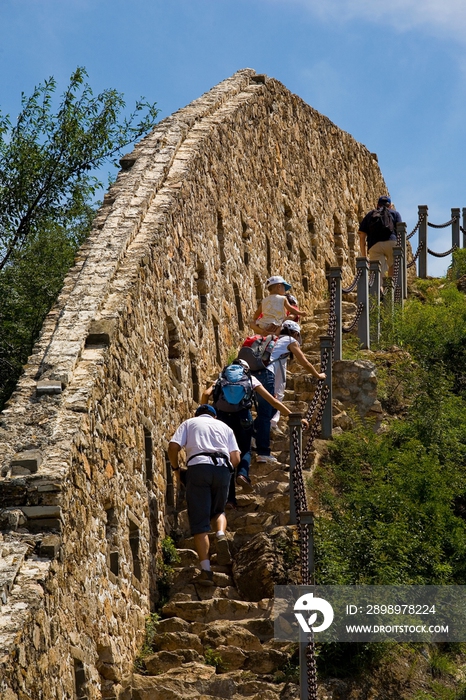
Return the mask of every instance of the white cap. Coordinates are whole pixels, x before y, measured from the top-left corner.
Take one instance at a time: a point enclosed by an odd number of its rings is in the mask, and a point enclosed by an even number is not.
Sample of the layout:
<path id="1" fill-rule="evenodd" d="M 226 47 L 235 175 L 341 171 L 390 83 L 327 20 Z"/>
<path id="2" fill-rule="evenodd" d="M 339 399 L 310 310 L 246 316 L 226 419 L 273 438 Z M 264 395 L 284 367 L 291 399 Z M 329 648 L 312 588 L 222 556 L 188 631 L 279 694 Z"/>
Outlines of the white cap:
<path id="1" fill-rule="evenodd" d="M 236 364 L 241 366 L 247 371 L 251 370 L 249 364 L 244 360 L 239 358 L 235 358 L 237 359 L 233 360 L 232 364 Z"/>
<path id="2" fill-rule="evenodd" d="M 265 284 L 266 288 L 268 288 L 273 285 L 278 284 L 283 284 L 285 287 L 285 291 L 287 291 L 291 288 L 291 284 L 285 281 L 283 277 L 279 276 L 273 276 L 268 279 L 267 279 Z"/>
<path id="3" fill-rule="evenodd" d="M 300 333 L 301 329 L 300 325 L 296 322 L 292 320 L 285 320 L 282 325 L 282 329 L 286 329 L 291 331 L 294 332 Z"/>

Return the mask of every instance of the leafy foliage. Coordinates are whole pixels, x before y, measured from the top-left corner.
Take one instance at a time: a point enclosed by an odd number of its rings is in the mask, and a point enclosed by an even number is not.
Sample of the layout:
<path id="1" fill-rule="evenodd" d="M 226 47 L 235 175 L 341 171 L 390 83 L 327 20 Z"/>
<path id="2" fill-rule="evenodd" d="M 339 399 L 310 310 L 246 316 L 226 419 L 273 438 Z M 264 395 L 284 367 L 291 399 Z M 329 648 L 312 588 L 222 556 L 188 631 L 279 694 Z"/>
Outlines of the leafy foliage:
<path id="1" fill-rule="evenodd" d="M 413 299 L 406 304 L 404 312 L 396 318 L 393 332 L 398 345 L 405 350 L 385 356 L 382 389 L 385 395 L 385 407 L 401 397 L 403 404 L 403 419 L 392 422 L 385 433 L 375 435 L 370 426 L 358 422 L 353 430 L 335 438 L 330 445 L 328 462 L 315 476 L 312 486 L 325 513 L 316 520 L 316 550 L 317 582 L 332 584 L 464 584 L 466 580 L 466 468 L 466 403 L 463 389 L 466 307 L 465 296 L 445 280 L 440 284 L 425 283 L 421 291 L 423 300 Z"/>
<path id="2" fill-rule="evenodd" d="M 66 226 L 77 220 L 102 183 L 91 173 L 107 160 L 112 159 L 126 146 L 143 135 L 154 125 L 157 112 L 154 106 L 142 100 L 137 102 L 131 115 L 119 122 L 118 116 L 125 106 L 122 95 L 115 90 L 109 88 L 94 98 L 90 85 L 85 82 L 87 74 L 84 68 L 78 67 L 73 74 L 56 113 L 52 111 L 56 81 L 52 77 L 35 88 L 30 97 L 22 96 L 22 110 L 13 127 L 8 116 L 0 116 L 0 270 L 6 265 L 14 251 L 21 250 L 29 238 L 53 223 Z M 147 109 L 147 114 L 137 121 L 138 114 Z"/>
<path id="3" fill-rule="evenodd" d="M 180 562 L 180 557 L 172 538 L 167 536 L 161 541 L 161 548 L 162 556 L 157 559 L 157 588 L 159 596 L 158 605 L 161 609 L 169 599 L 170 588 L 172 584 L 174 571 L 173 566 Z"/>
<path id="4" fill-rule="evenodd" d="M 221 673 L 228 670 L 228 665 L 224 662 L 220 652 L 209 647 L 206 647 L 204 656 L 206 665 L 209 665 L 215 667 L 217 673 Z"/>
<path id="5" fill-rule="evenodd" d="M 448 271 L 448 275 L 451 279 L 456 280 L 466 274 L 466 249 L 456 249 L 452 255 L 452 262 L 450 266 Z"/>
<path id="6" fill-rule="evenodd" d="M 143 644 L 134 662 L 135 671 L 142 674 L 146 673 L 146 669 L 144 661 L 145 657 L 146 657 L 153 653 L 152 645 L 157 632 L 157 628 L 160 618 L 157 613 L 150 613 L 145 619 L 145 635 Z"/>
<path id="7" fill-rule="evenodd" d="M 44 319 L 54 302 L 77 249 L 89 233 L 94 212 L 94 200 L 101 184 L 94 172 L 107 160 L 115 161 L 117 154 L 127 145 L 144 134 L 153 126 L 157 111 L 154 106 L 141 99 L 127 118 L 118 117 L 125 106 L 122 95 L 114 90 L 105 90 L 95 98 L 86 80 L 87 74 L 83 68 L 77 68 L 73 75 L 57 109 L 53 112 L 53 98 L 57 82 L 52 78 L 37 86 L 30 97 L 23 95 L 21 112 L 13 127 L 8 116 L 0 115 L 0 411 L 11 393 L 41 328 Z"/>

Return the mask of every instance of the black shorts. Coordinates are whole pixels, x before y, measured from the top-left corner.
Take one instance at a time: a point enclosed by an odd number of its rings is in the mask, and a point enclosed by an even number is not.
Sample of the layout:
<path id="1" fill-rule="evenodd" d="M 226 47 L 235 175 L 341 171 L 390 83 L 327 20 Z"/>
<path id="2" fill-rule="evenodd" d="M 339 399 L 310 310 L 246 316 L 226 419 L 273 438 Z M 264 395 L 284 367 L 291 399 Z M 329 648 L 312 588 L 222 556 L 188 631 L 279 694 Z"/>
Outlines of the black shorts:
<path id="1" fill-rule="evenodd" d="M 231 474 L 229 468 L 225 466 L 216 466 L 204 463 L 190 466 L 187 471 L 186 486 L 186 496 L 191 535 L 210 532 L 211 528 L 210 523 L 212 518 L 224 512 L 228 494 Z"/>

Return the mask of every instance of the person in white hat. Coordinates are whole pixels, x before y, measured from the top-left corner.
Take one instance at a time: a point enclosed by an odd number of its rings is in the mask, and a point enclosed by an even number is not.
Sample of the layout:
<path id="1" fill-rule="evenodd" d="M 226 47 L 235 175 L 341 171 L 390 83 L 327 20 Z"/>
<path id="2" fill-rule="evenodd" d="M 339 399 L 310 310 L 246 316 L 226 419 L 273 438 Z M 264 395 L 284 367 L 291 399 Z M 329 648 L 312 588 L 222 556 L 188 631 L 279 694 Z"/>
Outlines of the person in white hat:
<path id="1" fill-rule="evenodd" d="M 304 316 L 307 314 L 296 307 L 291 306 L 285 294 L 291 287 L 289 283 L 285 281 L 283 277 L 277 275 L 271 277 L 266 281 L 265 285 L 268 290 L 269 295 L 262 300 L 257 309 L 252 320 L 251 325 L 255 332 L 261 335 L 272 333 L 276 333 L 281 327 L 283 322 L 286 318 L 287 312 Z"/>
<path id="2" fill-rule="evenodd" d="M 294 357 L 299 364 L 307 370 L 317 379 L 322 380 L 326 378 L 325 373 L 319 373 L 316 369 L 307 359 L 301 349 L 301 329 L 298 323 L 292 320 L 285 320 L 282 326 L 279 337 L 271 353 L 268 369 L 274 373 L 275 379 L 275 398 L 282 402 L 285 393 L 286 385 L 286 376 L 287 362 L 291 355 Z M 274 429 L 277 427 L 281 412 L 277 411 L 271 419 L 271 428 Z"/>

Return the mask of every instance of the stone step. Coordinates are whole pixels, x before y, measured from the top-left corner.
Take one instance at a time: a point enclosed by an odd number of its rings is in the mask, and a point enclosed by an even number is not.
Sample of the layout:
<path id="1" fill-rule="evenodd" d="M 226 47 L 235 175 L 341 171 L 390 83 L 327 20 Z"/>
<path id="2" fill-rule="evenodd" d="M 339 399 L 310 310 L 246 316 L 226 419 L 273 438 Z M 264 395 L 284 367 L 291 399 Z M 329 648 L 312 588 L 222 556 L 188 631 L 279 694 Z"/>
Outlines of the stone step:
<path id="1" fill-rule="evenodd" d="M 289 469 L 287 472 L 280 464 L 272 471 L 265 475 L 257 475 L 255 474 L 251 477 L 254 484 L 258 483 L 262 483 L 262 481 L 269 480 L 288 483 L 289 481 Z"/>
<path id="2" fill-rule="evenodd" d="M 228 523 L 230 531 L 235 531 L 239 528 L 247 526 L 247 525 L 256 524 L 265 529 L 268 527 L 273 527 L 276 525 L 273 523 L 274 517 L 268 513 L 264 512 L 258 512 L 244 513 L 239 510 L 231 512 L 228 519 Z"/>
<path id="3" fill-rule="evenodd" d="M 201 620 L 205 622 L 209 622 L 217 620 L 227 620 L 236 621 L 249 619 L 269 617 L 272 613 L 273 600 L 267 599 L 257 602 L 246 602 L 239 600 L 231 600 L 223 598 L 211 598 L 211 599 L 199 601 L 169 601 L 162 609 L 162 615 L 165 617 L 177 617 L 190 622 Z"/>
<path id="4" fill-rule="evenodd" d="M 219 675 L 215 666 L 193 662 L 178 668 L 173 668 L 157 676 L 146 676 L 135 674 L 133 680 L 133 700 L 179 700 L 184 697 L 193 700 L 243 700 L 246 696 L 253 700 L 279 700 L 283 695 L 285 688 L 285 683 L 270 683 L 259 679 L 256 674 L 250 672 L 245 674 L 242 670 L 230 671 Z M 287 689 L 287 700 L 294 700 L 299 697 L 299 689 L 295 686 Z"/>
<path id="5" fill-rule="evenodd" d="M 193 592 L 190 588 L 197 590 L 200 586 L 193 581 L 200 573 L 200 568 L 197 561 L 197 565 L 192 565 L 185 567 L 174 567 L 173 582 L 171 589 L 171 595 L 182 591 Z M 233 579 L 227 574 L 217 570 L 215 566 L 213 566 L 214 574 L 214 582 L 216 587 L 223 588 L 233 585 Z"/>

